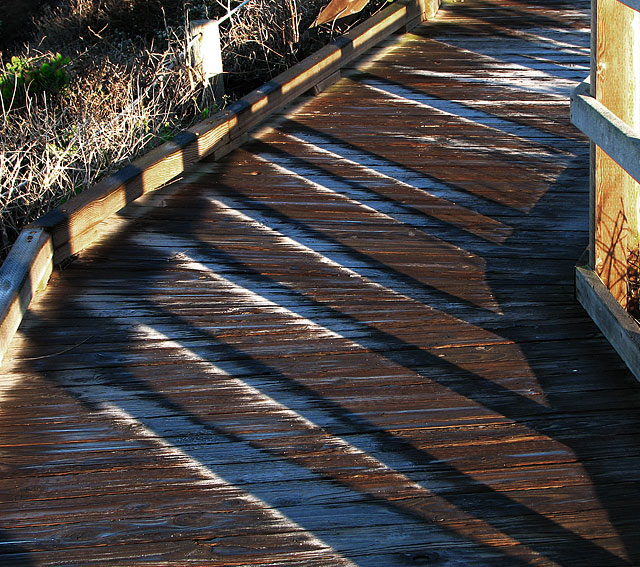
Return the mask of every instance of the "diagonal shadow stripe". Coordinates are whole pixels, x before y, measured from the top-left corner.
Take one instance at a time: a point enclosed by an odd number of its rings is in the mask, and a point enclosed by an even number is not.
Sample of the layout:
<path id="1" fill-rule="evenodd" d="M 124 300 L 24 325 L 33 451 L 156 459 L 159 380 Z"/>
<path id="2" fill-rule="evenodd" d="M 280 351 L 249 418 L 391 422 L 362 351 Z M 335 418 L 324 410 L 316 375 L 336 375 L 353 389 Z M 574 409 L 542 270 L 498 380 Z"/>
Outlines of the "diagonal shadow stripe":
<path id="1" fill-rule="evenodd" d="M 440 505 L 433 514 L 429 514 L 430 499 L 438 499 L 430 491 L 412 496 L 406 487 L 398 486 L 398 499 L 391 498 L 393 490 L 380 491 L 384 471 L 362 467 L 362 463 L 341 460 L 346 473 L 344 478 L 323 469 L 308 466 L 292 448 L 285 453 L 264 445 L 256 438 L 231 432 L 227 426 L 214 424 L 211 416 L 202 417 L 183 405 L 154 390 L 149 383 L 133 374 L 135 369 L 101 373 L 101 381 L 96 381 L 94 369 L 87 371 L 84 377 L 66 378 L 64 365 L 58 370 L 58 362 L 51 364 L 36 364 L 40 373 L 61 387 L 93 412 L 105 413 L 105 408 L 116 407 L 161 439 L 164 445 L 174 446 L 195 461 L 197 466 L 213 471 L 222 480 L 245 490 L 312 534 L 319 534 L 318 544 L 326 544 L 356 565 L 372 565 L 371 560 L 382 561 L 390 567 L 400 567 L 406 565 L 406 558 L 385 549 L 389 542 L 382 540 L 370 543 L 367 557 L 360 558 L 362 551 L 352 554 L 351 530 L 362 530 L 361 515 L 349 512 L 359 507 L 365 509 L 369 525 L 380 526 L 396 525 L 403 530 L 414 530 L 414 548 L 418 549 L 426 542 L 437 547 L 452 546 L 457 561 L 470 561 L 483 566 L 503 565 L 504 552 L 499 549 L 490 549 L 466 538 L 466 534 L 448 528 L 437 521 L 443 513 Z M 282 374 L 194 326 L 188 321 L 147 300 L 143 304 L 161 318 L 201 336 L 209 344 L 189 350 L 232 374 L 241 374 L 247 384 L 254 383 L 265 394 L 275 399 L 311 401 L 317 406 L 311 414 L 316 428 L 339 422 L 350 434 L 345 437 L 344 432 L 336 438 L 350 440 L 357 431 L 359 449 L 367 446 L 366 455 L 390 457 L 399 466 L 413 467 L 413 460 L 406 460 L 404 444 L 395 451 L 381 450 L 378 428 Z M 313 482 L 315 492 L 324 490 L 332 495 L 331 501 L 313 500 L 313 515 L 301 507 L 279 506 L 270 484 L 294 481 Z M 106 320 L 102 317 L 101 327 L 115 327 L 114 331 L 126 335 L 131 326 L 125 309 L 119 322 L 116 309 Z M 247 469 L 252 463 L 267 471 L 275 467 L 273 480 L 247 482 Z M 528 561 L 507 550 L 511 566 L 529 565 Z M 352 475 L 373 481 L 372 491 L 353 482 Z M 82 314 L 86 308 L 81 301 L 72 301 L 61 310 L 74 309 Z M 422 469 L 440 468 L 438 463 L 421 455 Z M 336 497 L 343 501 L 338 517 L 335 503 Z M 336 518 L 330 523 L 341 529 L 330 529 L 326 518 Z M 269 376 L 269 382 L 256 380 L 255 376 Z M 107 411 L 107 416 L 117 418 L 117 412 Z M 401 475 L 390 468 L 384 474 Z M 439 557 L 439 552 L 431 552 L 431 557 Z M 277 459 L 264 460 L 267 454 Z M 92 317 L 90 308 L 85 314 Z M 205 404 L 204 412 L 211 413 Z"/>
<path id="2" fill-rule="evenodd" d="M 531 3 L 523 4 L 520 0 L 516 0 L 522 7 L 507 6 L 502 3 L 474 0 L 474 3 L 462 3 L 451 6 L 451 2 L 444 2 L 446 10 L 455 13 L 456 17 L 470 20 L 475 24 L 474 20 L 482 22 L 492 29 L 492 34 L 494 38 L 521 30 L 537 26 L 543 29 L 566 29 L 567 22 L 563 19 L 550 16 L 547 12 L 534 11 L 526 8 L 531 7 Z M 552 3 L 539 1 L 537 5 L 545 5 L 560 9 L 577 9 L 581 4 L 588 12 L 588 2 L 577 0 L 568 4 L 563 0 L 552 0 Z M 457 21 L 453 24 L 445 23 L 447 27 L 460 27 Z M 509 27 L 505 28 L 507 22 Z"/>
<path id="3" fill-rule="evenodd" d="M 359 268 L 365 267 L 376 271 L 368 275 L 369 279 L 413 299 L 426 303 L 453 315 L 460 316 L 458 310 L 464 312 L 470 309 L 475 313 L 495 313 L 493 311 L 415 279 L 408 275 L 396 271 L 380 261 L 341 242 L 303 221 L 288 216 L 262 201 L 237 192 L 234 188 L 218 184 L 217 189 L 223 194 L 231 195 L 242 207 L 250 210 L 250 214 L 255 220 L 268 226 L 275 225 L 285 234 L 290 235 L 302 244 L 312 248 L 322 242 L 329 247 L 323 249 L 323 254 L 334 261 Z M 231 266 L 236 263 L 233 258 L 228 258 Z"/>
<path id="4" fill-rule="evenodd" d="M 196 238 L 190 240 L 168 234 L 159 239 L 157 251 L 163 249 L 169 254 L 173 251 L 184 252 L 191 258 L 214 272 L 228 266 L 234 266 L 233 270 L 224 270 L 224 277 L 236 285 L 277 304 L 285 302 L 289 309 L 298 312 L 300 316 L 313 320 L 317 317 L 322 319 L 322 326 L 348 339 L 352 339 L 363 347 L 392 361 L 430 379 L 429 370 L 437 370 L 440 377 L 455 375 L 469 380 L 460 380 L 451 385 L 443 384 L 459 394 L 475 401 L 502 415 L 516 420 L 520 417 L 553 413 L 552 409 L 493 382 L 488 381 L 442 358 L 427 352 L 417 346 L 354 318 L 325 303 L 316 300 L 303 292 L 283 284 L 276 279 L 260 272 L 214 243 L 208 243 Z M 153 238 L 141 236 L 135 240 L 138 246 L 154 247 Z M 508 408 L 518 408 L 521 412 L 520 416 L 512 415 Z"/>
<path id="5" fill-rule="evenodd" d="M 504 241 L 493 242 L 459 226 L 437 218 L 422 210 L 397 201 L 377 190 L 357 181 L 341 176 L 303 158 L 295 156 L 267 142 L 262 141 L 250 146 L 255 155 L 271 163 L 284 168 L 299 177 L 327 188 L 334 192 L 378 211 L 403 224 L 458 247 L 479 257 L 492 259 L 501 256 L 512 256 L 515 252 L 523 253 L 513 241 L 517 229 L 521 229 L 529 222 L 527 218 L 510 217 L 510 235 L 504 235 Z M 567 257 L 567 251 L 545 250 L 544 257 Z M 567 226 L 571 219 L 562 218 L 557 221 L 556 231 Z M 561 185 L 563 180 L 567 176 L 563 171 L 552 185 Z M 578 156 L 569 163 L 583 164 L 586 157 Z M 569 171 L 570 179 L 575 184 L 577 176 L 575 172 Z M 530 245 L 526 245 L 526 252 L 532 254 Z M 584 177 L 586 187 L 589 179 Z M 571 260 L 576 256 L 572 251 Z"/>
<path id="6" fill-rule="evenodd" d="M 421 188 L 439 198 L 456 203 L 479 214 L 494 218 L 511 226 L 511 217 L 522 215 L 523 211 L 519 208 L 495 201 L 485 196 L 473 193 L 455 184 L 439 178 L 431 171 L 423 171 L 407 165 L 399 164 L 369 149 L 345 140 L 327 132 L 323 132 L 317 129 L 292 119 L 288 119 L 279 126 L 279 130 L 296 137 L 308 143 L 318 145 L 330 145 L 332 150 L 347 159 L 358 161 L 374 171 L 379 171 L 398 180 Z M 573 146 L 570 154 L 565 154 L 567 162 L 574 158 L 576 150 L 584 148 L 584 141 Z M 495 159 L 503 159 L 503 155 L 498 153 Z"/>
<path id="7" fill-rule="evenodd" d="M 439 179 L 432 173 L 418 171 L 405 165 L 398 164 L 365 148 L 351 144 L 331 134 L 322 132 L 288 118 L 280 125 L 280 130 L 311 145 L 328 146 L 340 157 L 361 163 L 369 169 L 426 191 L 441 199 L 458 204 L 478 213 L 498 220 L 516 231 L 526 229 L 530 221 L 528 217 L 531 211 L 524 212 L 470 193 L 448 182 Z M 546 182 L 548 186 L 561 187 L 563 178 L 569 174 L 571 185 L 580 185 L 581 179 L 585 189 L 588 185 L 588 172 L 585 165 L 588 161 L 588 146 L 584 141 L 580 141 L 572 148 L 571 155 L 566 155 L 562 162 L 561 172 L 558 178 Z M 493 157 L 497 160 L 502 159 L 502 155 L 498 153 Z M 563 216 L 554 222 L 566 222 Z M 548 187 L 544 194 L 550 193 Z M 557 158 L 553 163 L 558 166 Z M 252 145 L 246 147 L 251 150 Z"/>
<path id="8" fill-rule="evenodd" d="M 600 565 L 623 566 L 629 563 L 552 521 L 469 477 L 445 463 L 438 463 L 439 481 L 444 481 L 451 492 L 442 495 L 454 505 L 482 518 L 488 502 L 491 509 L 514 510 L 520 517 L 510 518 L 491 517 L 484 520 L 498 529 L 517 538 L 524 533 L 553 533 L 561 540 L 556 549 L 537 549 L 536 544 L 531 546 L 540 553 L 567 566 L 571 565 L 577 549 L 593 558 Z M 377 329 L 369 329 L 369 337 L 358 336 L 358 342 L 380 355 L 405 366 L 429 379 L 439 381 L 428 370 L 435 367 L 444 370 L 443 374 L 457 373 L 468 377 L 468 385 L 444 383 L 449 388 L 517 421 L 525 415 L 541 414 L 549 409 L 492 383 L 479 384 L 476 376 L 438 358 L 423 352 Z M 316 405 L 331 406 L 333 418 L 337 418 L 350 427 L 357 427 L 360 433 L 375 431 L 375 441 L 388 452 L 399 452 L 413 464 L 421 466 L 437 461 L 431 455 L 415 448 L 405 440 L 380 429 L 374 424 L 325 398 L 320 398 L 307 387 L 232 347 L 215 342 L 215 347 L 207 357 L 217 364 L 220 347 L 230 358 L 245 366 L 248 373 L 268 374 L 289 385 L 296 394 L 315 399 Z M 269 281 L 270 287 L 277 282 L 245 266 L 242 275 L 224 275 L 236 284 L 268 298 L 269 293 L 264 291 L 264 281 Z M 327 313 L 336 321 L 349 321 L 352 328 L 367 327 L 360 322 L 288 289 L 279 289 L 276 299 L 284 294 L 293 296 L 301 306 L 313 305 L 315 310 Z M 206 261 L 207 250 L 216 248 L 199 242 L 196 247 L 197 256 Z M 466 495 L 471 492 L 486 496 L 481 505 Z M 191 326 L 189 322 L 177 316 L 170 315 L 178 326 Z M 208 333 L 202 333 L 202 339 L 217 341 Z M 525 410 L 515 415 L 513 411 L 515 404 Z M 506 397 L 511 408 L 511 413 L 502 401 Z M 382 350 L 379 345 L 385 342 L 390 346 Z M 160 307 L 158 315 L 167 316 Z M 326 327 L 327 317 L 322 317 Z M 205 346 L 202 355 L 209 349 Z M 331 433 L 331 425 L 326 428 Z"/>
<path id="9" fill-rule="evenodd" d="M 576 136 L 561 135 L 555 132 L 548 132 L 522 121 L 507 119 L 484 111 L 459 101 L 455 101 L 429 94 L 405 84 L 394 81 L 366 71 L 360 71 L 350 74 L 349 78 L 375 90 L 381 91 L 393 97 L 400 99 L 450 115 L 473 124 L 511 136 L 519 142 L 539 148 L 553 155 L 563 155 L 568 152 L 563 147 L 562 140 L 574 141 Z"/>
<path id="10" fill-rule="evenodd" d="M 371 207 L 375 206 L 378 211 L 382 211 L 391 218 L 403 224 L 476 254 L 481 255 L 489 249 L 495 249 L 495 244 L 462 228 L 439 219 L 416 208 L 399 202 L 360 183 L 330 173 L 304 159 L 292 155 L 274 146 L 264 142 L 258 142 L 253 153 L 266 161 L 283 167 L 305 179 L 329 188 L 339 194 Z M 387 207 L 382 208 L 379 202 L 386 203 Z M 396 219 L 397 215 L 402 215 L 402 219 Z M 372 196 L 376 202 L 372 204 Z"/>

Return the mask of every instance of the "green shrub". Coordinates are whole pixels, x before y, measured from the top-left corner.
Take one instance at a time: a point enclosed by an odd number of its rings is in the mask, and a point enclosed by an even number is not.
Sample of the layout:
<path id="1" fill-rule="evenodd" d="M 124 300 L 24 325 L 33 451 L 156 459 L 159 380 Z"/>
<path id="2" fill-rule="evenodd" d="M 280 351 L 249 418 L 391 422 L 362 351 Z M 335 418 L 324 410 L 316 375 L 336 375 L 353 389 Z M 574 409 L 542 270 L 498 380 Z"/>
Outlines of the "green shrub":
<path id="1" fill-rule="evenodd" d="M 70 79 L 67 69 L 70 59 L 58 53 L 48 58 L 42 57 L 12 57 L 10 62 L 6 65 L 4 73 L 0 77 L 0 94 L 5 104 L 22 104 L 28 97 L 45 94 L 56 95 L 63 93 L 69 85 Z"/>

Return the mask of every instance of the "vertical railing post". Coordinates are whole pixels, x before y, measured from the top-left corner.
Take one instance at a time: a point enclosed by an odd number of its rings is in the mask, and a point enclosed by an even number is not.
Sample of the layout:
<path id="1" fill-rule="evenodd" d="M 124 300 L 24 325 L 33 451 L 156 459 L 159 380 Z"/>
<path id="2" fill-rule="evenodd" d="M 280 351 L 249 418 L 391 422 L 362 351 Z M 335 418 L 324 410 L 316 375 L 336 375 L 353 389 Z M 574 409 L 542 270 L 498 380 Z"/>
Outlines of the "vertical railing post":
<path id="1" fill-rule="evenodd" d="M 441 4 L 441 0 L 418 0 L 420 8 L 421 14 L 421 20 L 426 21 L 432 19 L 438 11 Z"/>
<path id="2" fill-rule="evenodd" d="M 245 0 L 231 10 L 230 1 L 228 5 L 227 14 L 216 20 L 197 20 L 190 23 L 190 35 L 191 55 L 193 59 L 193 66 L 197 74 L 197 81 L 212 89 L 216 103 L 222 105 L 224 94 L 223 67 L 220 31 L 220 24 L 229 19 L 240 9 L 246 5 L 252 0 Z"/>
<path id="3" fill-rule="evenodd" d="M 637 260 L 638 242 L 638 209 L 640 205 L 639 185 L 626 171 L 598 146 L 595 151 L 594 209 L 593 268 L 615 298 L 623 307 L 627 307 L 629 268 Z M 595 0 L 594 81 L 592 85 L 597 100 L 632 129 L 640 125 L 640 107 L 637 100 L 639 92 L 637 66 L 640 61 L 640 54 L 636 54 L 640 44 L 638 36 L 638 12 L 616 0 Z"/>
<path id="4" fill-rule="evenodd" d="M 193 65 L 197 73 L 197 81 L 212 89 L 215 101 L 219 104 L 223 101 L 224 93 L 223 70 L 219 25 L 218 20 L 194 20 L 190 25 Z"/>
<path id="5" fill-rule="evenodd" d="M 596 153 L 596 146 L 594 142 L 590 140 L 590 153 L 589 172 L 590 176 L 589 219 L 589 237 L 588 258 L 589 266 L 592 270 L 596 264 L 596 244 L 595 240 L 596 226 L 596 173 L 595 169 Z M 597 14 L 598 0 L 591 0 L 591 23 L 590 52 L 590 92 L 591 96 L 595 97 L 597 80 L 596 68 L 597 64 Z"/>

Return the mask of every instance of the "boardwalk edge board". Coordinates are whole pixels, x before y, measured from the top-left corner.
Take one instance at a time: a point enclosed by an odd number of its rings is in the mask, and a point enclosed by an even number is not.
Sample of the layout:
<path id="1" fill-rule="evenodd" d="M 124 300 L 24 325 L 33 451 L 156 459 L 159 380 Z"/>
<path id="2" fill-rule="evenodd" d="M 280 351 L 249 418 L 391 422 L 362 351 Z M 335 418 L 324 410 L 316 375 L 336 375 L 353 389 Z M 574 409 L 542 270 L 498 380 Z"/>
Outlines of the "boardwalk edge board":
<path id="1" fill-rule="evenodd" d="M 90 245 L 100 234 L 96 226 L 139 197 L 163 186 L 202 158 L 212 155 L 218 159 L 244 142 L 249 131 L 302 94 L 320 91 L 336 79 L 341 68 L 395 32 L 406 31 L 437 13 L 441 0 L 408 0 L 392 4 L 377 14 L 209 119 L 199 123 L 141 157 L 26 227 L 0 268 L 0 363 L 36 291 L 45 287 L 54 265 L 62 262 Z"/>
<path id="2" fill-rule="evenodd" d="M 42 229 L 25 229 L 20 234 L 10 253 L 0 268 L 0 362 L 26 311 L 37 290 L 45 288 L 52 271 L 53 267 L 53 252 L 52 239 L 48 233 Z"/>
<path id="3" fill-rule="evenodd" d="M 575 281 L 576 297 L 585 310 L 634 375 L 636 379 L 640 382 L 640 327 L 627 311 L 620 305 L 595 272 L 585 265 L 578 265 L 575 269 Z"/>

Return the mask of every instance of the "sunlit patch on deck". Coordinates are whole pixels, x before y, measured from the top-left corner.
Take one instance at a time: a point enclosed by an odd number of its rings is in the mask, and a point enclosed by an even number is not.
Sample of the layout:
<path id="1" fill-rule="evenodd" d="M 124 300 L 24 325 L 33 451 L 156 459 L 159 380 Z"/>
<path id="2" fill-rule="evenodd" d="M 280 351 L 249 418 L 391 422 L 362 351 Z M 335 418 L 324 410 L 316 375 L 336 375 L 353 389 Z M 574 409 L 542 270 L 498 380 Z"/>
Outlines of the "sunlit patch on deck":
<path id="1" fill-rule="evenodd" d="M 0 374 L 0 552 L 6 564 L 51 567 L 66 564 L 202 566 L 401 567 L 426 564 L 456 567 L 630 566 L 638 564 L 638 391 L 616 356 L 574 301 L 572 267 L 586 245 L 588 212 L 586 164 L 589 145 L 568 123 L 567 104 L 560 96 L 587 64 L 587 3 L 470 0 L 445 3 L 441 17 L 392 40 L 321 93 L 286 111 L 226 158 L 198 163 L 186 177 L 121 211 L 101 240 L 58 273 L 29 313 L 14 344 L 12 368 Z"/>

